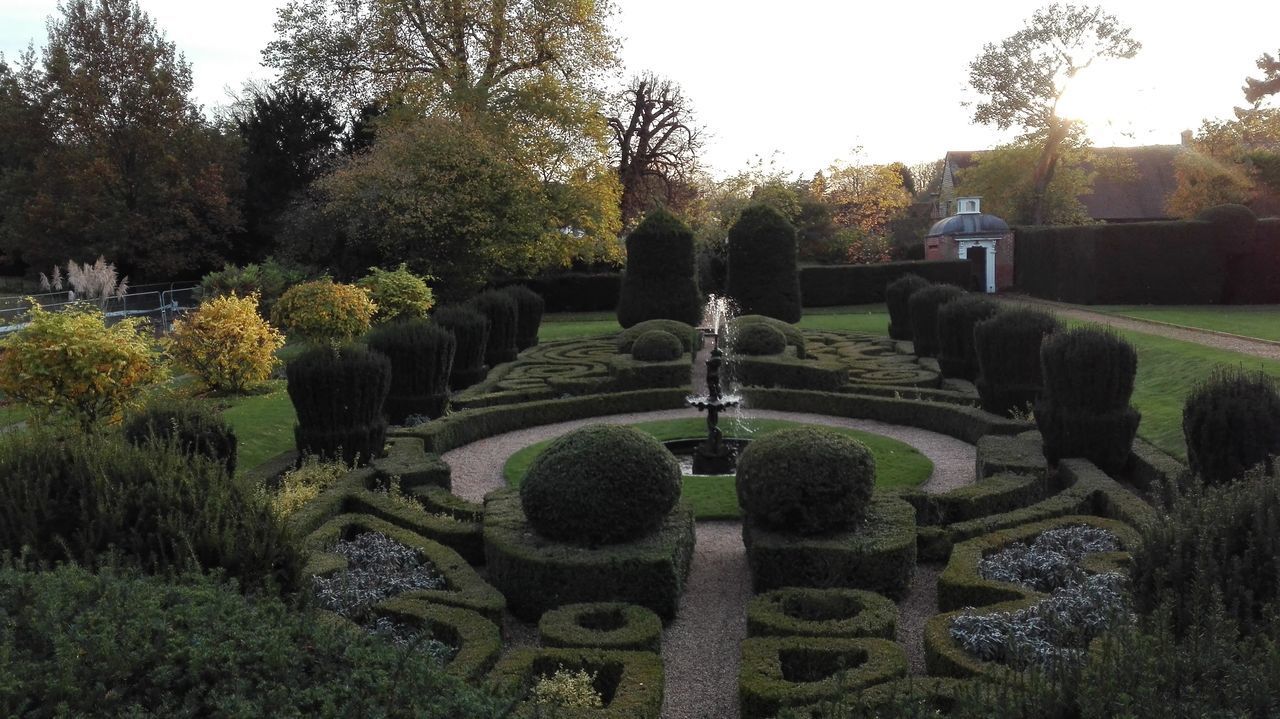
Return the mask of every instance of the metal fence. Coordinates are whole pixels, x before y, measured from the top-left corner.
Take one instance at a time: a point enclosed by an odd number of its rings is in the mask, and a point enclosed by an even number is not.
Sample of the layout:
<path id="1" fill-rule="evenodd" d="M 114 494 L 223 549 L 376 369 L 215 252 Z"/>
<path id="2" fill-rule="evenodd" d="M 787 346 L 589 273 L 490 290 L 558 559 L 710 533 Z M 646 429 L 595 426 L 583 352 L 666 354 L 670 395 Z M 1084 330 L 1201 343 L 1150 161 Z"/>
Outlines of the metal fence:
<path id="1" fill-rule="evenodd" d="M 43 310 L 55 312 L 86 304 L 94 305 L 102 309 L 109 325 L 126 318 L 142 318 L 150 325 L 157 336 L 164 335 L 171 331 L 174 320 L 196 307 L 199 302 L 199 285 L 183 285 L 149 285 L 133 288 L 128 294 L 103 300 L 78 300 L 73 292 L 64 291 L 34 295 L 0 297 L 0 336 L 26 327 L 29 320 L 31 301 L 37 303 Z"/>

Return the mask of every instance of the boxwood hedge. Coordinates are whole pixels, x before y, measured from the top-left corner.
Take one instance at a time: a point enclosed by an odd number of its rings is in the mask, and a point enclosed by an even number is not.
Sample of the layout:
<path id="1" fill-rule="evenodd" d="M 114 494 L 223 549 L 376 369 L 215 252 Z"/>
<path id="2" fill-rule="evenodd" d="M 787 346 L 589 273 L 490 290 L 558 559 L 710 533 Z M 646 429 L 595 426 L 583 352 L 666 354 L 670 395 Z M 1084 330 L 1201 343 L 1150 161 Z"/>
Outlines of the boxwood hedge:
<path id="1" fill-rule="evenodd" d="M 549 647 L 570 647 L 661 652 L 662 620 L 651 610 L 642 606 L 620 602 L 571 603 L 545 612 L 537 624 L 542 645 Z"/>
<path id="2" fill-rule="evenodd" d="M 743 719 L 768 719 L 784 708 L 808 705 L 838 699 L 874 685 L 906 676 L 909 667 L 902 646 L 886 639 L 868 638 L 853 639 L 824 637 L 754 637 L 743 640 L 740 674 L 740 711 Z"/>
<path id="3" fill-rule="evenodd" d="M 898 617 L 898 609 L 891 600 L 873 592 L 851 589 L 790 587 L 766 592 L 753 598 L 747 608 L 748 636 L 801 636 L 851 638 L 874 637 L 894 639 Z"/>
<path id="4" fill-rule="evenodd" d="M 551 710 L 558 719 L 658 719 L 662 708 L 664 683 L 663 662 L 658 654 L 645 652 L 568 648 L 515 648 L 503 656 L 489 675 L 488 684 L 493 691 L 504 696 L 527 697 L 535 682 L 561 669 L 586 672 L 596 677 L 595 688 L 605 702 L 601 709 L 586 709 L 537 707 L 524 702 L 517 707 L 515 717 L 546 717 Z"/>
<path id="5" fill-rule="evenodd" d="M 499 626 L 489 619 L 471 610 L 427 602 L 419 598 L 396 597 L 373 606 L 374 615 L 384 616 L 427 632 L 434 638 L 456 648 L 457 652 L 445 666 L 446 673 L 467 681 L 479 680 L 495 663 L 501 652 L 502 644 Z"/>

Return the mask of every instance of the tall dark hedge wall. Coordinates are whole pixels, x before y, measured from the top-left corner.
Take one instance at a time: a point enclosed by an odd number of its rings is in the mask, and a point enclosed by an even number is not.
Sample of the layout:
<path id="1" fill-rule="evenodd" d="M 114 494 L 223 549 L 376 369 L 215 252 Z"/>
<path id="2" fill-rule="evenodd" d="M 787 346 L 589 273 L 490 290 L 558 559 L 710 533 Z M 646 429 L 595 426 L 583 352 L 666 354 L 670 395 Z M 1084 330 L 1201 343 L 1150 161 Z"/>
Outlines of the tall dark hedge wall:
<path id="1" fill-rule="evenodd" d="M 885 286 L 906 274 L 915 274 L 935 284 L 950 284 L 969 288 L 971 267 L 967 260 L 943 260 L 939 261 L 913 261 L 863 265 L 838 265 L 805 267 L 800 272 L 801 289 L 805 307 L 817 307 L 879 303 L 885 301 Z"/>
<path id="2" fill-rule="evenodd" d="M 1275 221 L 1257 222 L 1249 210 L 1240 206 L 1225 206 L 1209 209 L 1195 220 L 1098 225 L 1015 228 L 1015 285 L 1022 291 L 1037 297 L 1083 304 L 1213 304 L 1225 302 L 1280 302 L 1280 284 L 1274 282 L 1280 263 Z"/>

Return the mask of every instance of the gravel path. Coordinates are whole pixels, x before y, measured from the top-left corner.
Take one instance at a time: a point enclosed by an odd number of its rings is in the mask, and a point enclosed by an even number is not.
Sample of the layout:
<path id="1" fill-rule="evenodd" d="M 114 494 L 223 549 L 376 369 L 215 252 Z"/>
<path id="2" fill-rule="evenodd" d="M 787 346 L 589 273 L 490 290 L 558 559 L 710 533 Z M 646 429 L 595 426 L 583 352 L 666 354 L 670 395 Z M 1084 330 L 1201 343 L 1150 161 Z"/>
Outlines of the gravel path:
<path id="1" fill-rule="evenodd" d="M 1009 302 L 1042 306 L 1060 316 L 1078 320 L 1099 323 L 1122 329 L 1141 332 L 1265 359 L 1280 360 L 1280 344 L 1231 334 L 1107 314 L 1088 310 L 1072 305 L 1018 295 L 1003 298 Z"/>
<path id="2" fill-rule="evenodd" d="M 740 641 L 746 636 L 745 607 L 752 594 L 739 522 L 699 522 L 696 531 L 696 549 L 686 590 L 682 597 L 677 619 L 664 631 L 663 654 L 666 665 L 664 719 L 705 719 L 738 716 L 737 677 Z M 502 467 L 511 454 L 524 447 L 586 425 L 602 423 L 621 424 L 692 417 L 690 409 L 605 416 L 524 429 L 482 440 L 446 453 L 443 458 L 451 467 L 454 494 L 479 502 L 487 492 L 503 486 Z M 747 410 L 752 417 L 838 426 L 876 433 L 911 444 L 934 463 L 934 472 L 922 488 L 936 494 L 974 481 L 975 447 L 935 432 L 873 421 L 788 412 Z M 910 596 L 903 604 L 899 639 L 906 645 L 913 667 L 923 663 L 920 636 L 925 620 L 936 611 L 936 568 L 920 567 Z M 508 627 L 522 643 L 531 641 L 531 635 L 521 627 Z"/>

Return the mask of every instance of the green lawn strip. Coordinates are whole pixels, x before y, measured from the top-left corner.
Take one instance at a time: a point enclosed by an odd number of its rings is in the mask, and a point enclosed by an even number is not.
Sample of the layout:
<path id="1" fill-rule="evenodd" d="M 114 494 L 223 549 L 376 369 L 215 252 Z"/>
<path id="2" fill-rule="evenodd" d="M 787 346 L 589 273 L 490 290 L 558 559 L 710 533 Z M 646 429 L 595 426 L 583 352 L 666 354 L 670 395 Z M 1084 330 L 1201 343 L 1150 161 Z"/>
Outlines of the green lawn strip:
<path id="1" fill-rule="evenodd" d="M 1231 307 L 1225 306 L 1100 306 L 1086 308 L 1098 312 L 1210 330 L 1273 341 L 1280 341 L 1280 305 Z"/>
<path id="2" fill-rule="evenodd" d="M 816 308 L 805 308 L 803 317 L 798 325 L 801 329 L 856 332 L 880 336 L 887 335 L 889 321 L 887 311 L 883 304 Z"/>
<path id="3" fill-rule="evenodd" d="M 883 489 L 915 487 L 927 480 L 933 470 L 933 463 L 911 446 L 891 438 L 851 429 L 831 427 L 835 431 L 862 441 L 871 450 L 877 465 L 876 486 Z M 740 516 L 733 476 L 691 477 L 685 476 L 683 496 L 691 505 L 698 520 L 735 519 Z M 638 423 L 633 426 L 654 436 L 661 441 L 701 437 L 706 433 L 705 419 L 693 417 L 686 419 Z M 728 438 L 750 438 L 802 424 L 783 420 L 749 419 L 741 423 L 727 422 L 720 426 Z M 554 439 L 550 439 L 524 448 L 512 455 L 504 466 L 504 477 L 509 486 L 518 486 L 534 460 Z"/>
<path id="4" fill-rule="evenodd" d="M 15 425 L 26 420 L 28 416 L 27 410 L 22 406 L 12 403 L 7 403 L 0 406 L 0 428 Z"/>
<path id="5" fill-rule="evenodd" d="M 1138 354 L 1138 368 L 1132 404 L 1143 413 L 1138 435 L 1174 456 L 1186 461 L 1186 449 L 1181 426 L 1183 406 L 1186 398 L 1196 383 L 1208 377 L 1218 365 L 1241 366 L 1249 370 L 1260 370 L 1280 379 L 1280 362 L 1268 360 L 1134 331 L 1120 331 L 1121 335 L 1134 345 Z M 1075 325 L 1084 323 L 1070 322 Z"/>
<path id="6" fill-rule="evenodd" d="M 273 381 L 268 383 L 262 392 L 244 396 L 208 398 L 204 401 L 217 402 L 224 406 L 223 417 L 234 428 L 238 441 L 238 455 L 237 464 L 241 472 L 254 468 L 271 458 L 295 447 L 294 432 L 296 416 L 283 381 Z"/>

